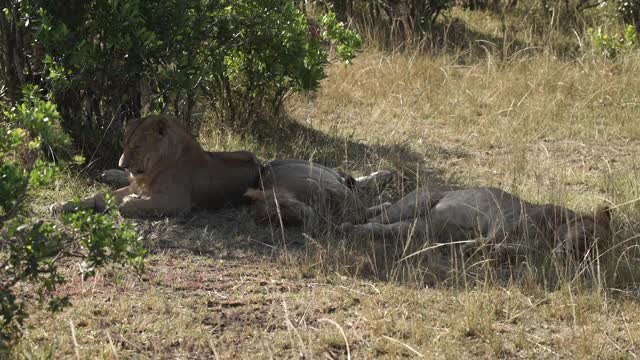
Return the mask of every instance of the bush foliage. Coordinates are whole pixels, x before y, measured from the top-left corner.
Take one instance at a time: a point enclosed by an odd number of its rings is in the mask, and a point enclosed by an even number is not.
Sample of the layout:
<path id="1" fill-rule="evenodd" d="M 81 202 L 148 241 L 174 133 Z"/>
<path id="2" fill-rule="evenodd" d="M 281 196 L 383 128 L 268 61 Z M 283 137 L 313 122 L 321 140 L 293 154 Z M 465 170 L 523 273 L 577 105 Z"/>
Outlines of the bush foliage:
<path id="1" fill-rule="evenodd" d="M 0 119 L 0 229 L 0 349 L 6 347 L 17 333 L 27 315 L 26 302 L 34 294 L 52 310 L 57 310 L 69 303 L 67 297 L 54 293 L 58 286 L 65 283 L 65 278 L 58 270 L 58 264 L 70 258 L 78 258 L 83 260 L 85 276 L 92 275 L 93 269 L 111 263 L 130 263 L 141 269 L 144 253 L 141 242 L 128 223 L 117 224 L 114 210 L 101 214 L 82 212 L 66 216 L 60 224 L 33 219 L 28 206 L 28 201 L 34 192 L 52 183 L 58 174 L 61 166 L 43 158 L 41 149 L 52 149 L 69 144 L 70 138 L 60 130 L 59 113 L 52 103 L 40 98 L 37 87 L 27 87 L 22 101 L 3 111 Z"/>
<path id="2" fill-rule="evenodd" d="M 599 51 L 608 58 L 613 58 L 621 52 L 637 49 L 638 45 L 638 35 L 633 25 L 627 25 L 623 34 L 619 36 L 606 33 L 601 25 L 595 29 L 589 27 L 588 32 L 595 49 Z"/>
<path id="3" fill-rule="evenodd" d="M 54 291 L 66 281 L 58 270 L 58 264 L 66 258 L 77 257 L 83 260 L 85 275 L 91 275 L 94 268 L 110 263 L 131 263 L 140 268 L 144 251 L 130 224 L 119 222 L 111 206 L 105 214 L 81 212 L 65 216 L 60 224 L 33 219 L 27 204 L 33 193 L 52 183 L 73 152 L 68 150 L 72 142 L 95 162 L 112 165 L 117 160 L 125 121 L 148 112 L 172 112 L 193 129 L 197 129 L 196 103 L 204 104 L 223 120 L 237 127 L 244 127 L 262 115 L 279 111 L 285 98 L 292 92 L 315 90 L 325 75 L 324 69 L 333 55 L 348 64 L 361 44 L 359 36 L 346 28 L 330 11 L 312 21 L 289 0 L 186 0 L 178 2 L 171 0 L 5 0 L 0 5 L 0 93 L 3 111 L 0 119 L 0 262 L 0 347 L 8 344 L 27 316 L 25 294 L 34 293 L 54 311 L 67 304 L 67 299 Z"/>
<path id="4" fill-rule="evenodd" d="M 0 73 L 9 99 L 16 101 L 23 86 L 30 83 L 38 84 L 56 104 L 62 116 L 64 129 L 89 156 L 97 155 L 108 164 L 114 164 L 120 146 L 121 132 L 125 121 L 149 111 L 172 112 L 192 128 L 197 129 L 198 118 L 193 115 L 197 104 L 209 105 L 222 120 L 241 128 L 262 115 L 278 111 L 287 95 L 293 92 L 314 90 L 324 76 L 324 68 L 330 60 L 330 45 L 335 45 L 335 53 L 340 60 L 350 62 L 361 43 L 359 36 L 343 26 L 330 12 L 311 22 L 290 0 L 186 0 L 178 2 L 171 0 L 6 0 L 0 19 L 2 66 Z"/>

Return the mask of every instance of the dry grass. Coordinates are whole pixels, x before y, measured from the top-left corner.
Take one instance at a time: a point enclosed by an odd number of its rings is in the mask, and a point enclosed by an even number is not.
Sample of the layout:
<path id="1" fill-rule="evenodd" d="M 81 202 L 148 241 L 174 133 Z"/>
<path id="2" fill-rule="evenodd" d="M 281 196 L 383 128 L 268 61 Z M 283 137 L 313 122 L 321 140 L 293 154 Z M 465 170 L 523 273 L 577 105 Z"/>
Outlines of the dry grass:
<path id="1" fill-rule="evenodd" d="M 290 118 L 273 125 L 260 125 L 252 135 L 241 138 L 215 127 L 205 129 L 201 140 L 207 149 L 252 149 L 264 160 L 280 157 L 310 159 L 357 174 L 391 168 L 401 175 L 395 185 L 380 195 L 390 200 L 428 180 L 465 186 L 490 185 L 510 191 L 532 202 L 553 202 L 580 210 L 591 210 L 602 204 L 614 205 L 615 251 L 600 262 L 583 267 L 585 278 L 552 265 L 518 264 L 518 269 L 498 269 L 484 262 L 473 262 L 434 252 L 407 262 L 397 262 L 407 250 L 400 245 L 342 239 L 331 232 L 304 235 L 298 228 L 282 232 L 254 225 L 248 209 L 196 214 L 186 218 L 138 222 L 139 232 L 146 237 L 151 254 L 146 275 L 139 278 L 116 269 L 101 272 L 98 277 L 85 283 L 69 268 L 70 284 L 61 290 L 73 296 L 75 306 L 53 316 L 37 308 L 12 356 L 32 358 L 301 358 L 388 358 L 411 357 L 438 358 L 636 358 L 640 352 L 639 260 L 637 235 L 640 231 L 640 125 L 640 80 L 640 53 L 628 53 L 612 61 L 588 52 L 571 59 L 556 57 L 549 47 L 518 51 L 536 45 L 531 31 L 512 25 L 510 39 L 505 40 L 498 21 L 486 14 L 460 13 L 454 18 L 469 24 L 474 34 L 465 50 L 458 47 L 428 57 L 421 51 L 365 50 L 350 68 L 334 65 L 316 96 L 292 98 L 287 107 Z M 64 182 L 35 201 L 37 210 L 53 199 L 69 198 L 72 193 L 96 191 L 81 179 Z M 475 40 L 484 36 L 503 39 L 501 46 L 480 47 Z"/>
<path id="2" fill-rule="evenodd" d="M 579 294 L 567 290 L 548 293 L 539 288 L 527 289 L 510 287 L 457 291 L 445 288 L 412 289 L 388 283 L 371 282 L 334 275 L 306 278 L 298 272 L 298 268 L 276 267 L 269 260 L 219 258 L 178 251 L 151 256 L 147 274 L 140 279 L 114 272 L 106 272 L 84 284 L 76 276 L 63 291 L 77 298 L 73 307 L 51 318 L 50 314 L 37 312 L 29 321 L 33 326 L 15 351 L 25 356 L 71 358 L 78 352 L 81 358 L 244 358 L 250 354 L 255 358 L 297 358 L 304 355 L 310 358 L 345 358 L 347 345 L 352 358 L 387 358 L 410 357 L 440 358 L 499 357 L 538 358 L 572 357 L 583 358 L 629 358 L 640 349 L 640 319 L 635 300 L 620 298 L 610 301 L 589 293 Z M 70 323 L 74 326 L 77 345 L 74 344 Z"/>

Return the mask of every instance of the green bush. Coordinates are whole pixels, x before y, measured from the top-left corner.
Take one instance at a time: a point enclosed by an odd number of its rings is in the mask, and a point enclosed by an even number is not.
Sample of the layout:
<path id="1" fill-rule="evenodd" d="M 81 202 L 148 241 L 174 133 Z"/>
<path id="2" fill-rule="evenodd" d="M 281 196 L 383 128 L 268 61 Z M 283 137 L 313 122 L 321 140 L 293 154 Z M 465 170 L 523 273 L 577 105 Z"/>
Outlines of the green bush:
<path id="1" fill-rule="evenodd" d="M 317 23 L 321 27 L 315 35 L 310 29 L 310 23 L 304 14 L 290 0 L 243 0 L 228 0 L 216 11 L 208 13 L 207 23 L 217 25 L 210 30 L 212 43 L 202 47 L 204 61 L 207 63 L 203 85 L 206 90 L 206 97 L 218 115 L 229 122 L 244 125 L 262 114 L 280 111 L 283 100 L 292 92 L 315 90 L 325 75 L 324 68 L 329 62 L 329 52 L 325 44 L 334 41 L 337 57 L 346 63 L 350 63 L 361 44 L 360 37 L 340 24 L 332 12 L 321 16 Z"/>
<path id="2" fill-rule="evenodd" d="M 331 47 L 340 59 L 349 62 L 361 44 L 358 35 L 348 30 L 329 13 L 317 20 L 323 29 L 312 35 L 308 18 L 288 0 L 223 0 L 219 1 L 185 0 L 177 2 L 173 0 L 7 0 L 0 18 L 0 53 L 3 57 L 0 67 L 0 81 L 6 86 L 8 99 L 18 100 L 19 90 L 28 83 L 38 84 L 53 99 L 62 115 L 64 129 L 94 162 L 97 157 L 102 163 L 115 164 L 121 145 L 122 131 L 125 121 L 149 111 L 170 112 L 183 119 L 187 126 L 197 129 L 198 120 L 193 115 L 198 104 L 210 105 L 223 120 L 242 127 L 261 115 L 280 110 L 282 102 L 289 93 L 316 89 L 330 60 Z"/>
<path id="3" fill-rule="evenodd" d="M 21 103 L 5 108 L 0 119 L 0 212 L 0 350 L 7 347 L 14 338 L 28 314 L 27 300 L 35 297 L 41 302 L 46 302 L 51 310 L 57 310 L 68 304 L 68 298 L 53 293 L 58 286 L 65 283 L 65 278 L 58 270 L 58 265 L 66 259 L 75 258 L 83 260 L 85 276 L 92 275 L 95 268 L 111 263 L 130 263 L 141 270 L 144 253 L 142 245 L 129 223 L 116 223 L 117 215 L 111 206 L 105 215 L 81 212 L 63 217 L 62 225 L 34 219 L 27 204 L 34 192 L 50 184 L 58 176 L 60 166 L 42 158 L 42 148 L 55 149 L 69 144 L 69 137 L 60 130 L 59 115 L 53 104 L 40 98 L 37 87 L 28 87 Z"/>
<path id="4" fill-rule="evenodd" d="M 600 26 L 595 29 L 591 28 L 587 30 L 591 38 L 594 48 L 599 51 L 604 55 L 610 58 L 614 58 L 618 53 L 638 48 L 638 37 L 635 28 L 631 25 L 627 25 L 623 34 L 619 36 L 609 34 L 604 32 L 602 27 Z"/>

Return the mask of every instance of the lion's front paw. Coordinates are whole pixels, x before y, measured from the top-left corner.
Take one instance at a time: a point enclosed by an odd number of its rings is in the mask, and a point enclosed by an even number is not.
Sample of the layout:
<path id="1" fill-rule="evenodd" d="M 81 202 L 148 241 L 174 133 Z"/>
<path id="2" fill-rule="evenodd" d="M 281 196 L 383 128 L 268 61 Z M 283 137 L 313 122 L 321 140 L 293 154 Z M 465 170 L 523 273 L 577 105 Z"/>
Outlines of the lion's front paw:
<path id="1" fill-rule="evenodd" d="M 52 204 L 49 208 L 50 213 L 55 216 L 58 216 L 65 213 L 73 212 L 77 210 L 77 206 L 72 202 L 67 202 L 63 203 L 56 203 Z"/>
<path id="2" fill-rule="evenodd" d="M 137 194 L 132 194 L 125 196 L 123 199 L 123 203 L 126 203 L 132 201 L 137 200 L 142 198 L 142 196 Z"/>
<path id="3" fill-rule="evenodd" d="M 124 217 L 132 218 L 139 217 L 141 212 L 136 202 L 140 197 L 136 195 L 129 195 L 124 198 L 122 203 L 119 207 L 120 214 Z"/>
<path id="4" fill-rule="evenodd" d="M 56 216 L 60 214 L 61 213 L 63 208 L 63 204 L 59 203 L 55 203 L 49 206 L 49 211 L 52 215 Z"/>

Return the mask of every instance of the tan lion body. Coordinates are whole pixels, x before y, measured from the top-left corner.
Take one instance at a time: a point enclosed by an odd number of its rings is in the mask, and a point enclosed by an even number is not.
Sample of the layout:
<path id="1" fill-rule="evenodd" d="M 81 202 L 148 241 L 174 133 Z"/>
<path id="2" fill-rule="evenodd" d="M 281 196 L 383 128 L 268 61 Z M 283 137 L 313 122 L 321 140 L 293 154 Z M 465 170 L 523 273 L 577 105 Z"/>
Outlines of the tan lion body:
<path id="1" fill-rule="evenodd" d="M 262 184 L 261 189 L 250 189 L 246 195 L 253 200 L 256 212 L 256 218 L 258 222 L 269 222 L 277 224 L 281 221 L 284 225 L 293 224 L 303 224 L 309 227 L 319 227 L 331 223 L 338 224 L 344 221 L 350 221 L 355 222 L 362 221 L 375 214 L 375 210 L 368 209 L 363 205 L 355 188 L 359 185 L 364 188 L 372 187 L 372 183 L 380 179 L 387 182 L 391 179 L 391 172 L 379 172 L 359 182 L 349 176 L 345 176 L 330 168 L 305 160 L 275 160 L 265 166 L 261 176 Z"/>
<path id="2" fill-rule="evenodd" d="M 405 237 L 411 234 L 428 238 L 436 242 L 456 242 L 481 238 L 495 248 L 513 243 L 515 237 L 523 238 L 530 246 L 539 250 L 546 248 L 553 251 L 573 252 L 577 254 L 584 254 L 596 244 L 606 247 L 611 237 L 609 210 L 602 210 L 593 216 L 577 213 L 569 209 L 554 205 L 534 205 L 520 199 L 511 194 L 495 188 L 475 188 L 456 190 L 448 187 L 435 185 L 415 190 L 386 209 L 384 213 L 369 219 L 367 223 L 353 226 L 353 231 L 362 236 L 385 237 Z"/>
<path id="3" fill-rule="evenodd" d="M 165 116 L 150 116 L 139 120 L 135 120 L 128 124 L 125 135 L 125 148 L 118 164 L 130 172 L 129 185 L 113 192 L 113 196 L 123 216 L 132 217 L 168 215 L 174 215 L 187 212 L 193 208 L 216 209 L 224 206 L 248 202 L 243 195 L 248 188 L 256 186 L 259 176 L 260 166 L 254 155 L 248 151 L 228 152 L 207 152 L 174 120 Z M 99 194 L 83 200 L 78 204 L 69 203 L 54 205 L 53 211 L 72 211 L 76 208 L 91 208 L 99 211 L 105 208 L 104 194 Z"/>

